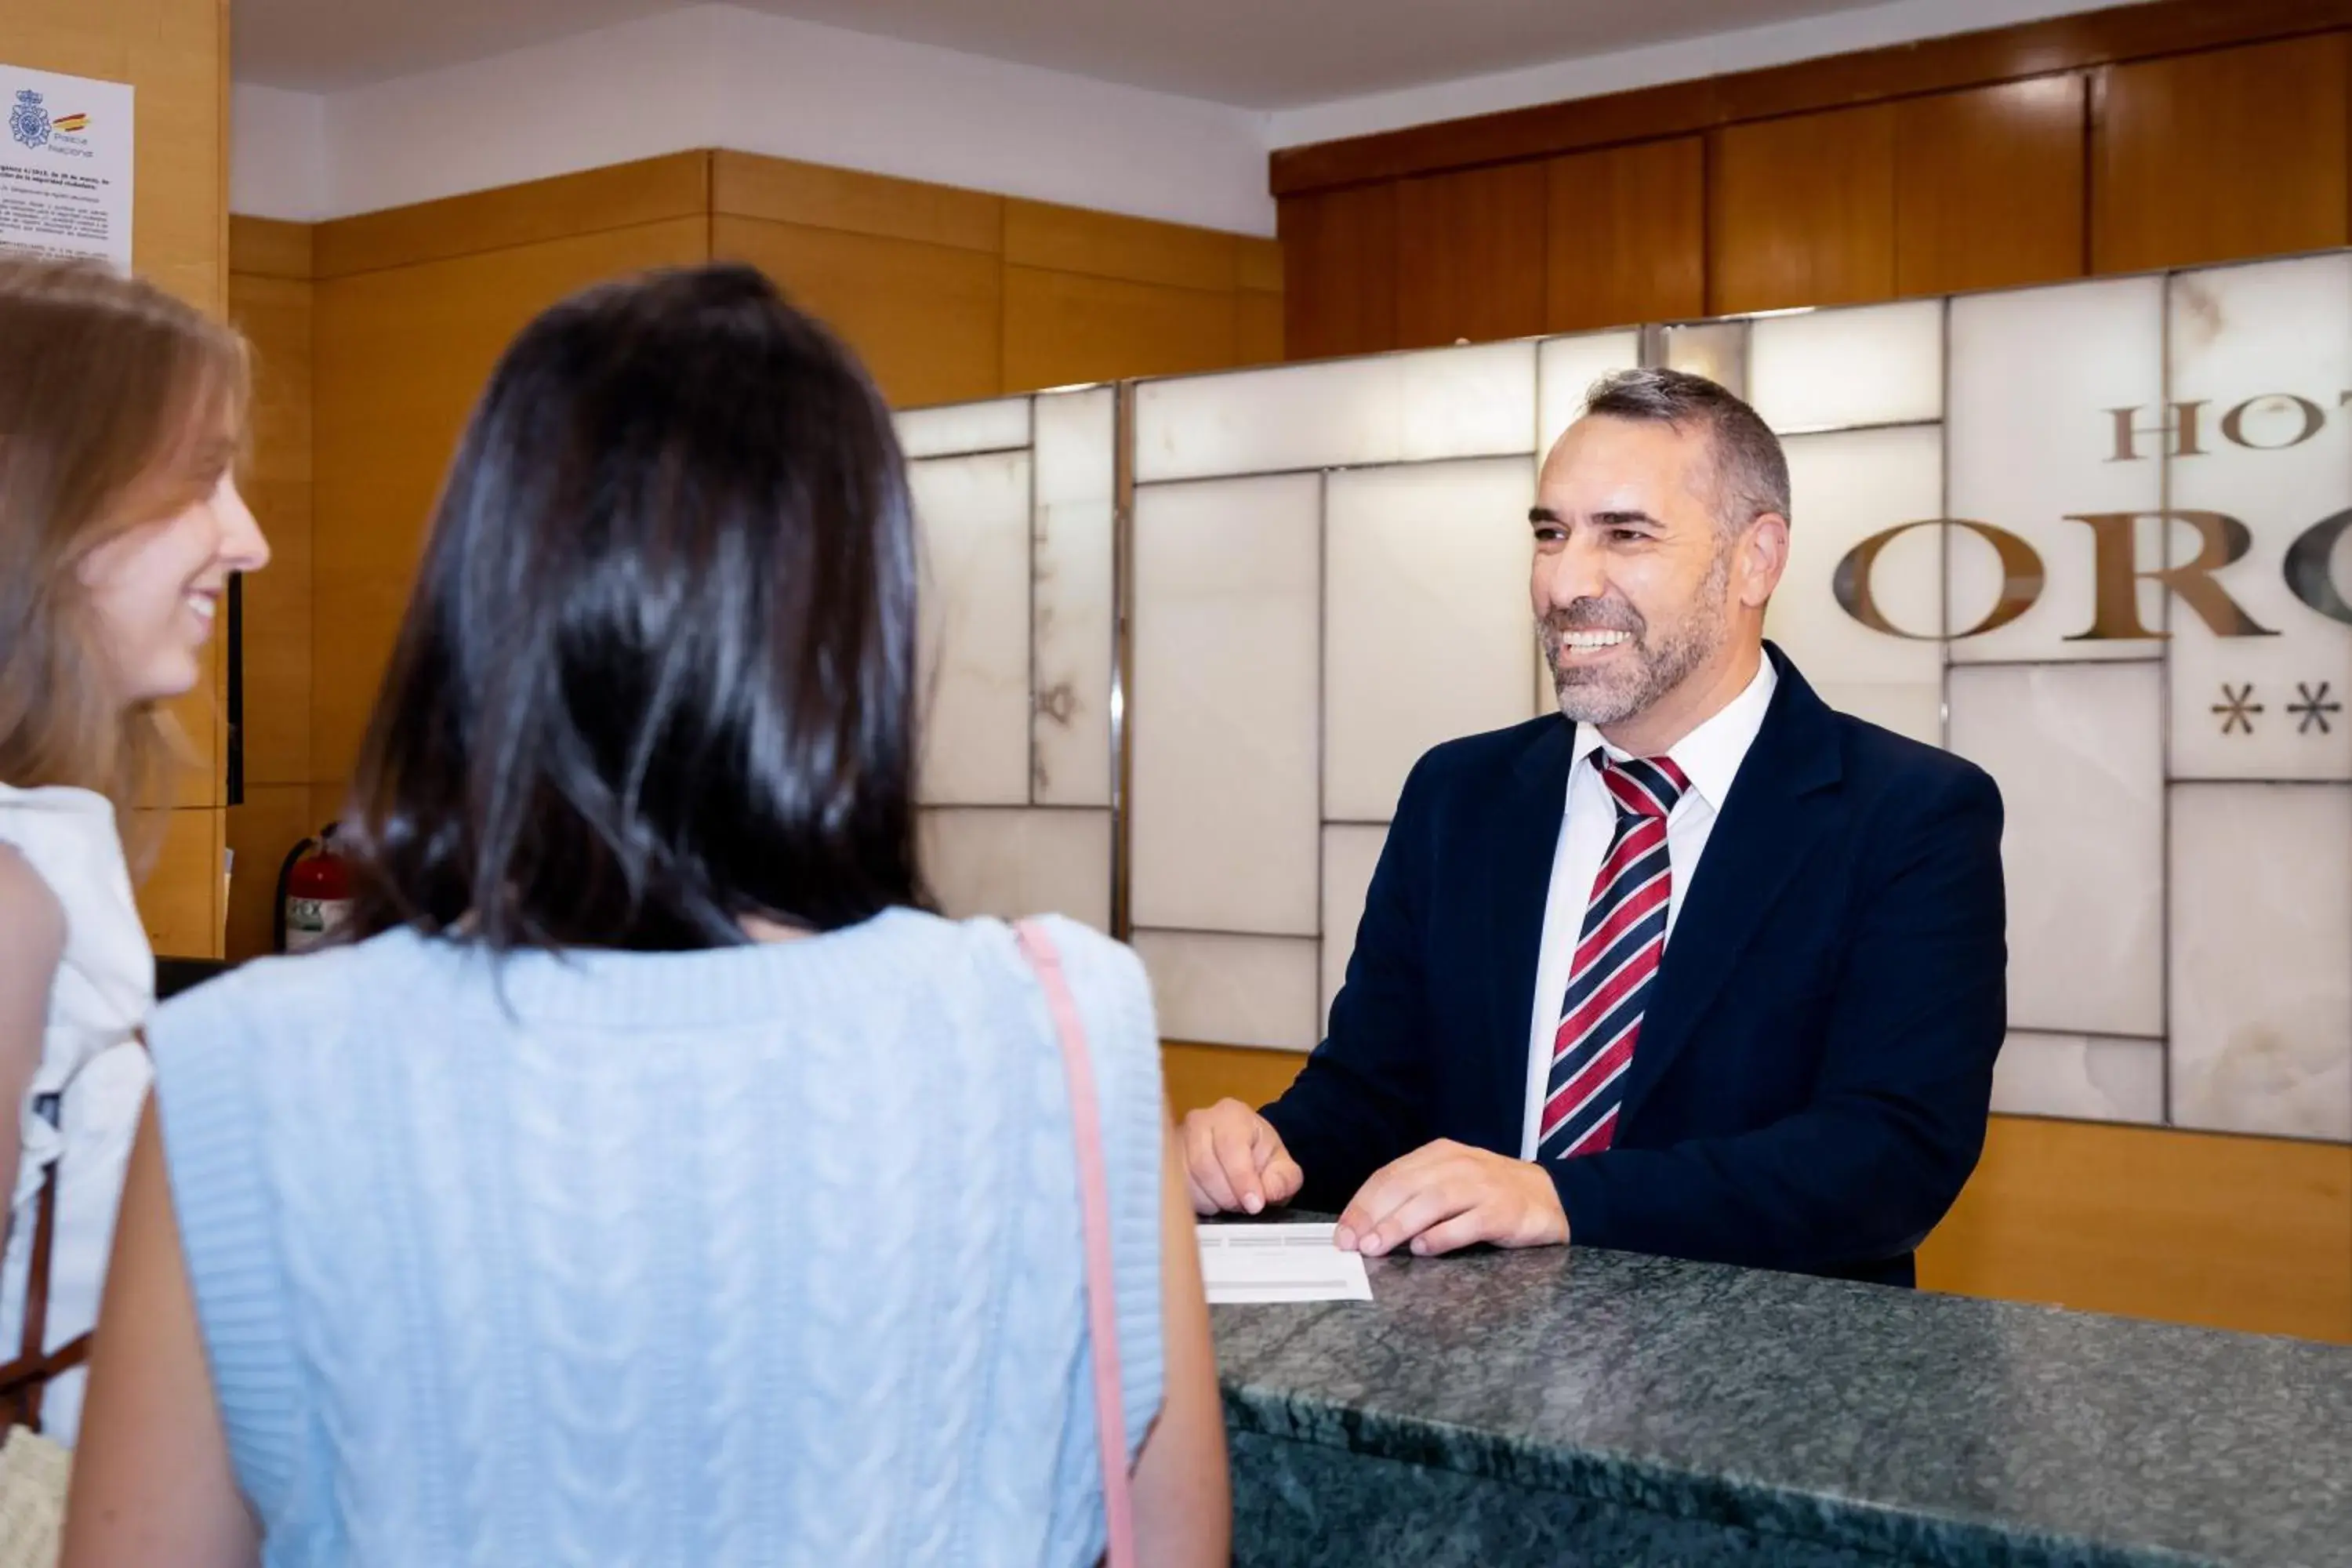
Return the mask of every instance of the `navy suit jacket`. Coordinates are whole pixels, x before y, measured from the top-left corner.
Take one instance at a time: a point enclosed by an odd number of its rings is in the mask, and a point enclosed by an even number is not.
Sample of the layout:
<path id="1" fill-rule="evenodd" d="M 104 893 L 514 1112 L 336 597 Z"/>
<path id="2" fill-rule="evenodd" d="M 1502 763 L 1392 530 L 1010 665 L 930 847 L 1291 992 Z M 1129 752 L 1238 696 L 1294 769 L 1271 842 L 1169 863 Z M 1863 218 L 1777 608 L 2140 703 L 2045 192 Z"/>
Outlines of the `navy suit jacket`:
<path id="1" fill-rule="evenodd" d="M 1774 647 L 1779 686 L 1687 886 L 1628 1073 L 1612 1149 L 1549 1165 L 1575 1243 L 1908 1285 L 1916 1247 L 1953 1203 L 1982 1150 L 1994 1060 L 2005 1032 L 2005 918 L 1998 788 L 1970 763 L 1831 710 Z M 1300 1205 L 1338 1211 L 1381 1165 L 1437 1138 L 1519 1155 L 1538 947 L 1574 746 L 1575 725 L 1553 718 L 1436 747 L 1410 774 L 1378 866 L 1328 1037 L 1267 1115 L 1305 1173 Z"/>

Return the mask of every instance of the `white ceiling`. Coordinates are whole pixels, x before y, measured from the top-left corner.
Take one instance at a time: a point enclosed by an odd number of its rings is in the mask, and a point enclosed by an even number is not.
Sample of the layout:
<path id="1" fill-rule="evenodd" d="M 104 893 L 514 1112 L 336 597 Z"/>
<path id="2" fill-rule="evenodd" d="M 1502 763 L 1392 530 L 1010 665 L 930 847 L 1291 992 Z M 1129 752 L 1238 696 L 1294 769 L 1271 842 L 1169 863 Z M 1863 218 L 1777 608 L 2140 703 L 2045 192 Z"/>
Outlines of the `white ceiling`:
<path id="1" fill-rule="evenodd" d="M 1866 6 L 1874 0 L 741 0 L 750 9 L 1251 109 L 1282 109 Z M 339 90 L 541 43 L 683 6 L 684 0 L 234 0 L 235 77 L 240 81 L 315 92 Z"/>

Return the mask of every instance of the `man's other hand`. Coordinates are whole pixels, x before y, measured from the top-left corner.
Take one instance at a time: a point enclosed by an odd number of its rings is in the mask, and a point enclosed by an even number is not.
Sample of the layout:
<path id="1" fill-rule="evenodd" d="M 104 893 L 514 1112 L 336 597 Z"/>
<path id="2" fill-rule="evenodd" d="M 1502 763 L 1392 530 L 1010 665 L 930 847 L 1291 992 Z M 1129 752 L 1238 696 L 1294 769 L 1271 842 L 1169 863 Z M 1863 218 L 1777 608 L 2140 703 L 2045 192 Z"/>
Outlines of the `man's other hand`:
<path id="1" fill-rule="evenodd" d="M 1334 1234 L 1337 1246 L 1377 1257 L 1407 1246 L 1415 1256 L 1434 1256 L 1482 1242 L 1510 1247 L 1566 1244 L 1570 1236 L 1568 1221 L 1551 1180 L 1540 1166 L 1443 1139 L 1425 1145 L 1376 1172 L 1351 1200 Z"/>

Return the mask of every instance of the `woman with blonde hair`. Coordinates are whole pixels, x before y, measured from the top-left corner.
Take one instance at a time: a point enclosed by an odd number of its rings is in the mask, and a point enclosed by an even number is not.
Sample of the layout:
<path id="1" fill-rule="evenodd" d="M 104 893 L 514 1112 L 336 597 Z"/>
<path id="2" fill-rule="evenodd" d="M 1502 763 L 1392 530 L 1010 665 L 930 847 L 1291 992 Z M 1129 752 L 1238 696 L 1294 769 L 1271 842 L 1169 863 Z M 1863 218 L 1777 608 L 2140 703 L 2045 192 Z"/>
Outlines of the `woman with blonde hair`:
<path id="1" fill-rule="evenodd" d="M 82 1351 L 95 1321 L 124 1170 L 150 1073 L 137 1037 L 153 1001 L 153 962 L 132 897 L 132 871 L 151 865 L 178 745 L 163 702 L 194 689 L 231 573 L 258 570 L 269 553 L 232 477 L 248 398 L 246 349 L 236 333 L 152 286 L 92 263 L 0 256 L 0 1171 L 13 1172 L 0 1298 L 0 1421 L 34 1426 L 69 1446 L 80 1418 Z"/>

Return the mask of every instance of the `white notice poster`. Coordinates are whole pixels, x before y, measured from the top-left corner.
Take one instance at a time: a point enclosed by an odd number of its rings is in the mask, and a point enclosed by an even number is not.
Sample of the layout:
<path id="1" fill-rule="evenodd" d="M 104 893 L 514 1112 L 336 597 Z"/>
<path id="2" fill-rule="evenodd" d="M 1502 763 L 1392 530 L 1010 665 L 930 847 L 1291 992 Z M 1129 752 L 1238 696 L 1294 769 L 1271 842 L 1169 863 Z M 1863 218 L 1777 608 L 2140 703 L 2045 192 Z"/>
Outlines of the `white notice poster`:
<path id="1" fill-rule="evenodd" d="M 6 114 L 6 135 L 0 138 L 0 249 L 101 258 L 128 272 L 131 265 L 133 90 L 130 85 L 68 76 L 0 64 L 0 110 Z"/>

